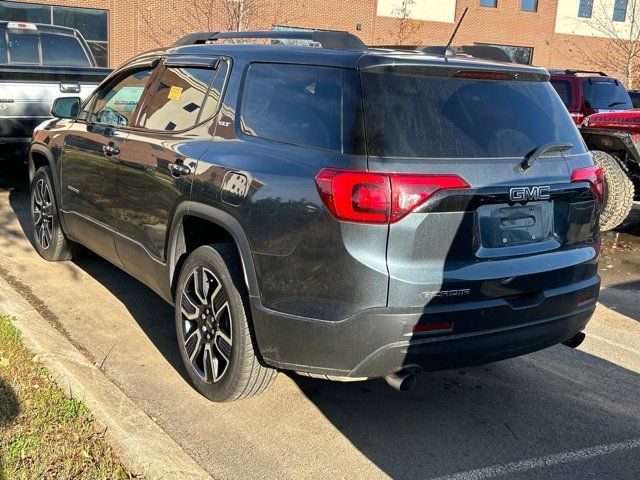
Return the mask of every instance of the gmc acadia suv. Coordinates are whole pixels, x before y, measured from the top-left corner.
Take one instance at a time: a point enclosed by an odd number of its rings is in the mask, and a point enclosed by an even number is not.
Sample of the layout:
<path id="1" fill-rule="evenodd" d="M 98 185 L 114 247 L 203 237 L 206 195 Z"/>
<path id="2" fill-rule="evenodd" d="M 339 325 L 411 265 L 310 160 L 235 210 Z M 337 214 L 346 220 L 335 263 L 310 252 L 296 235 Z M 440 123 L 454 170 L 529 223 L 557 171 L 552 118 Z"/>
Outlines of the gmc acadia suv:
<path id="1" fill-rule="evenodd" d="M 30 151 L 31 205 L 37 250 L 47 261 L 70 259 L 81 243 L 139 279 L 175 306 L 176 331 L 182 358 L 197 390 L 213 401 L 230 401 L 258 394 L 271 384 L 280 368 L 338 381 L 382 377 L 397 388 L 406 389 L 418 372 L 490 362 L 525 354 L 562 342 L 576 346 L 595 307 L 600 283 L 597 268 L 602 177 L 543 69 L 475 59 L 464 55 L 369 49 L 356 37 L 340 32 L 232 32 L 192 34 L 167 49 L 141 54 L 110 75 L 85 102 L 59 98 L 53 109 L 57 118 L 38 128 Z M 237 40 L 255 38 L 259 42 L 239 44 Z"/>

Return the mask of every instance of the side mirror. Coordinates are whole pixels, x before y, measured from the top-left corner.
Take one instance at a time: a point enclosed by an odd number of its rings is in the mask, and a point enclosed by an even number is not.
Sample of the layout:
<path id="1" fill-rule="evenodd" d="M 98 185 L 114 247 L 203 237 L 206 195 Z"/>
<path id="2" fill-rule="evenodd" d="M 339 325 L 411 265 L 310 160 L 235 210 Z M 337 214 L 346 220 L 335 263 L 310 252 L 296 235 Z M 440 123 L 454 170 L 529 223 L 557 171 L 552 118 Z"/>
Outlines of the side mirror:
<path id="1" fill-rule="evenodd" d="M 55 117 L 60 118 L 77 119 L 80 111 L 81 99 L 78 97 L 60 97 L 55 100 L 52 106 L 51 110 L 51 114 Z"/>

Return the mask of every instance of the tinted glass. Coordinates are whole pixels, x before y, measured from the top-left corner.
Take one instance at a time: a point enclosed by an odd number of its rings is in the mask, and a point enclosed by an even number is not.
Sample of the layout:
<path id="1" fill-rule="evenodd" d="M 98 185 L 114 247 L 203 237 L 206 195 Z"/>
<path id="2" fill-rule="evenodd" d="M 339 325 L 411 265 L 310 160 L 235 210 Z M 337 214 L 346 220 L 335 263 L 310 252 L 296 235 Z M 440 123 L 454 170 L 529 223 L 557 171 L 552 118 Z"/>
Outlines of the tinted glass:
<path id="1" fill-rule="evenodd" d="M 109 65 L 108 52 L 108 44 L 105 42 L 93 42 L 89 41 L 91 42 L 87 42 L 96 62 L 96 65 L 100 67 L 106 67 Z"/>
<path id="2" fill-rule="evenodd" d="M 579 17 L 586 18 L 590 18 L 592 15 L 593 4 L 593 0 L 580 0 L 578 14 Z"/>
<path id="3" fill-rule="evenodd" d="M 379 156 L 444 158 L 522 157 L 546 142 L 568 142 L 573 144 L 575 149 L 582 149 L 582 140 L 566 109 L 562 104 L 548 82 L 496 81 L 450 78 L 410 74 L 362 73 L 364 96 L 365 122 L 369 155 Z"/>
<path id="4" fill-rule="evenodd" d="M 225 83 L 228 66 L 227 62 L 222 62 L 219 67 L 213 84 L 209 92 L 201 113 L 200 121 L 207 119 L 213 116 L 217 111 L 219 103 L 220 103 Z"/>
<path id="5" fill-rule="evenodd" d="M 72 66 L 87 67 L 91 65 L 86 54 L 77 38 L 71 36 L 42 33 L 41 38 L 42 57 L 44 65 L 64 66 Z"/>
<path id="6" fill-rule="evenodd" d="M 242 130 L 249 135 L 294 144 L 327 149 L 341 150 L 341 107 L 343 76 L 343 70 L 334 68 L 291 65 L 255 64 L 250 67 L 246 78 L 241 110 Z"/>
<path id="7" fill-rule="evenodd" d="M 17 21 L 37 23 L 44 23 L 49 24 L 51 21 L 51 7 L 43 5 L 36 5 L 24 3 L 0 1 L 0 19 L 7 21 Z"/>
<path id="8" fill-rule="evenodd" d="M 108 24 L 107 11 L 81 8 L 56 7 L 53 7 L 53 23 L 57 25 L 67 26 L 79 30 L 86 40 L 95 40 L 104 41 L 108 40 Z"/>
<path id="9" fill-rule="evenodd" d="M 633 107 L 634 108 L 640 108 L 640 92 L 629 92 L 632 101 Z"/>
<path id="10" fill-rule="evenodd" d="M 0 34 L 0 63 L 8 63 L 7 54 L 6 36 Z"/>
<path id="11" fill-rule="evenodd" d="M 151 74 L 151 70 L 147 69 L 141 69 L 115 80 L 98 92 L 91 117 L 91 122 L 121 127 L 131 125 L 133 121 L 133 115 L 144 91 Z"/>
<path id="12" fill-rule="evenodd" d="M 36 64 L 40 64 L 39 55 L 39 36 L 30 34 L 14 34 L 10 33 L 8 36 L 9 43 L 8 47 L 11 63 Z"/>
<path id="13" fill-rule="evenodd" d="M 583 81 L 583 93 L 586 107 L 594 109 L 607 109 L 622 110 L 632 108 L 632 104 L 627 91 L 620 83 L 610 79 L 602 78 L 604 79 L 595 79 Z"/>
<path id="14" fill-rule="evenodd" d="M 210 85 L 216 71 L 212 69 L 194 68 L 167 68 L 163 73 L 151 104 L 147 112 L 145 127 L 149 129 L 171 131 L 180 131 L 195 125 L 199 119 L 201 110 Z"/>
<path id="15" fill-rule="evenodd" d="M 551 80 L 551 84 L 554 88 L 560 97 L 563 103 L 567 106 L 572 106 L 572 90 L 570 81 L 560 80 Z"/>
<path id="16" fill-rule="evenodd" d="M 612 19 L 615 21 L 624 22 L 626 18 L 627 6 L 627 0 L 615 0 L 614 9 Z"/>

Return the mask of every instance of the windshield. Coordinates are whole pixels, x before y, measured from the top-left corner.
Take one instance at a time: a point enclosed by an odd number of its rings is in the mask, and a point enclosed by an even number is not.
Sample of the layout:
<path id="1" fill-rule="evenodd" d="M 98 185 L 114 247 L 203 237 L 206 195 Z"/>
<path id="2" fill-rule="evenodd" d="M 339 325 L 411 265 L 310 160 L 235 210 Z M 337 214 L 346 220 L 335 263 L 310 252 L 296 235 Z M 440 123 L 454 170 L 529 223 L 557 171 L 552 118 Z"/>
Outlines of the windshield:
<path id="1" fill-rule="evenodd" d="M 443 158 L 523 157 L 544 143 L 561 142 L 573 144 L 572 153 L 584 152 L 583 142 L 566 109 L 549 83 L 534 81 L 497 81 L 442 77 L 425 75 L 363 72 L 362 78 L 368 153 L 373 156 Z"/>
<path id="2" fill-rule="evenodd" d="M 616 110 L 623 110 L 632 108 L 632 103 L 628 93 L 622 84 L 610 78 L 605 78 L 601 79 L 593 79 L 582 81 L 584 94 L 585 106 L 592 109 L 603 110 L 611 109 Z"/>

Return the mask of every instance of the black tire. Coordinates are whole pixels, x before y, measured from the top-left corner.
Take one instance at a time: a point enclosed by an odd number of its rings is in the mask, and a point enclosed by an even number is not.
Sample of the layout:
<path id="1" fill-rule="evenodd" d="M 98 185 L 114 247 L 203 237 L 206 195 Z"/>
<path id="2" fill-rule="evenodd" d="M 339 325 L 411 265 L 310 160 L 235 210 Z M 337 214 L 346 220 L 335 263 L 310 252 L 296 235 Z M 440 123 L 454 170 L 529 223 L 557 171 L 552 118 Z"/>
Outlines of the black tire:
<path id="1" fill-rule="evenodd" d="M 230 244 L 216 244 L 199 247 L 188 256 L 180 272 L 175 295 L 175 312 L 176 330 L 181 356 L 188 373 L 196 389 L 207 398 L 215 402 L 231 402 L 260 394 L 275 381 L 277 370 L 262 365 L 250 329 L 250 310 L 248 293 L 244 281 L 243 271 L 235 247 Z"/>
<path id="2" fill-rule="evenodd" d="M 60 224 L 59 215 L 50 169 L 47 165 L 38 169 L 34 176 L 30 186 L 30 209 L 33 232 L 33 243 L 40 256 L 49 261 L 63 261 L 70 260 L 79 251 L 80 246 L 66 238 Z"/>
<path id="3" fill-rule="evenodd" d="M 624 221 L 628 215 L 633 205 L 634 195 L 634 187 L 632 182 L 614 157 L 605 152 L 596 150 L 592 152 L 595 162 L 603 168 L 605 182 L 604 207 L 600 217 L 600 226 L 602 231 L 614 229 Z"/>

